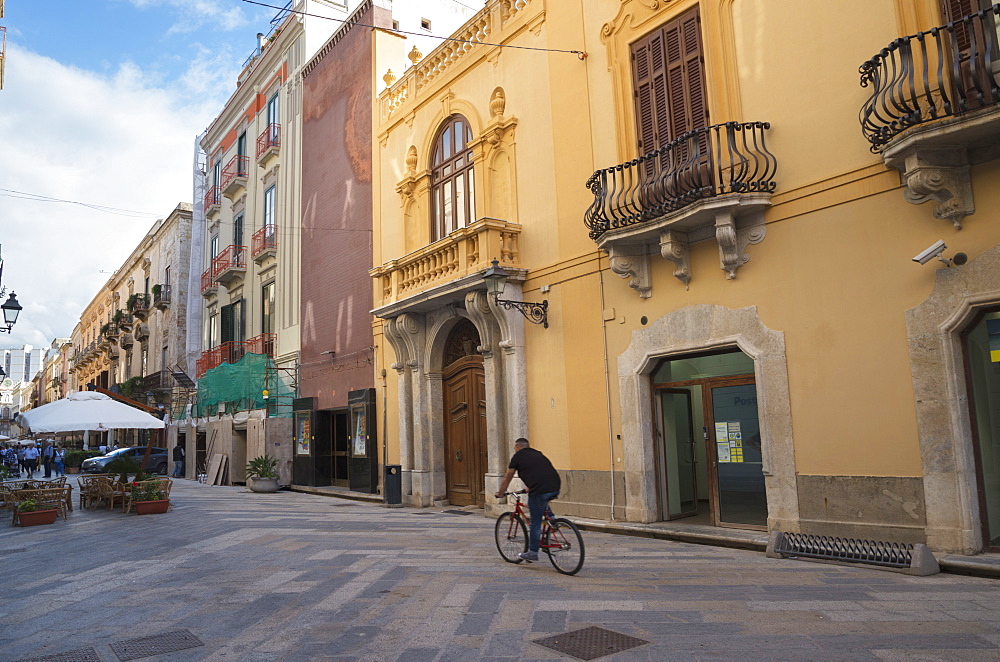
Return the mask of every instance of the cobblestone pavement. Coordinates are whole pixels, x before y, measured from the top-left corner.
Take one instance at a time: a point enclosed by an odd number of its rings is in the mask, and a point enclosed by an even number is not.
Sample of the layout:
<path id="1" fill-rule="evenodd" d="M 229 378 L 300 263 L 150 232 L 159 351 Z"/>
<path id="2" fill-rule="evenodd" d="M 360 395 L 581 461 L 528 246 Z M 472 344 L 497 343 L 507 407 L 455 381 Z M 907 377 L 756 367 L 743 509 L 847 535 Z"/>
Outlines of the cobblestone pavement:
<path id="1" fill-rule="evenodd" d="M 157 660 L 366 660 L 415 662 L 485 660 L 572 660 L 535 641 L 590 626 L 600 626 L 650 643 L 598 659 L 617 662 L 639 660 L 1000 660 L 1000 584 L 993 580 L 943 574 L 923 579 L 863 568 L 765 558 L 761 553 L 586 532 L 587 559 L 583 571 L 573 578 L 557 574 L 548 562 L 514 565 L 501 561 L 493 541 L 493 521 L 480 516 L 435 510 L 397 509 L 299 493 L 257 495 L 236 487 L 212 487 L 178 480 L 174 487 L 175 508 L 169 514 L 141 516 L 99 510 L 77 511 L 52 526 L 16 528 L 0 523 L 3 590 L 0 594 L 0 660 L 18 660 L 74 652 L 73 660 L 132 660 L 121 641 L 186 630 L 204 645 L 158 655 Z"/>

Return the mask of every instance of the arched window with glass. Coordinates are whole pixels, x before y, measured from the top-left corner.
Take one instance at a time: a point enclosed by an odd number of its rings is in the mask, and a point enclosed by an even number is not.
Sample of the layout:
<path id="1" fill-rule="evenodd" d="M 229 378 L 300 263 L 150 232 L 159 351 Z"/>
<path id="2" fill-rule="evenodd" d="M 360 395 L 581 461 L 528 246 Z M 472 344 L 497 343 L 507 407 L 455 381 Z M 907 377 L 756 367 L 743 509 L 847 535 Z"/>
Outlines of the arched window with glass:
<path id="1" fill-rule="evenodd" d="M 472 138 L 471 128 L 467 120 L 461 115 L 453 115 L 446 120 L 440 129 L 433 151 L 431 196 L 432 230 L 434 240 L 444 237 L 457 229 L 467 226 L 475 220 L 475 194 L 472 150 L 468 145 Z"/>

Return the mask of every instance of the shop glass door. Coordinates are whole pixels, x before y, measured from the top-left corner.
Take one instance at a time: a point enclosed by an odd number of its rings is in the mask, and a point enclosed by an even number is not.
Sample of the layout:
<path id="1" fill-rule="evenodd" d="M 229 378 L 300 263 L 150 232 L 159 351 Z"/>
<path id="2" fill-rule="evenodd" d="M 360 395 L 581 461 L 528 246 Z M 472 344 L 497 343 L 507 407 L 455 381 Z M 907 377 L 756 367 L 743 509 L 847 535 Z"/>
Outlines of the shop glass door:
<path id="1" fill-rule="evenodd" d="M 665 480 L 661 484 L 663 494 L 661 496 L 666 520 L 696 515 L 698 511 L 697 467 L 695 447 L 696 441 L 692 417 L 691 394 L 689 390 L 677 389 L 662 389 L 657 391 L 657 403 L 659 411 L 660 464 L 665 474 Z"/>
<path id="2" fill-rule="evenodd" d="M 760 432 L 755 384 L 749 380 L 744 383 L 711 386 L 706 389 L 706 411 L 711 413 L 710 435 L 714 442 L 714 458 L 716 466 L 714 492 L 718 524 L 745 527 L 767 527 L 767 506 L 762 461 Z"/>

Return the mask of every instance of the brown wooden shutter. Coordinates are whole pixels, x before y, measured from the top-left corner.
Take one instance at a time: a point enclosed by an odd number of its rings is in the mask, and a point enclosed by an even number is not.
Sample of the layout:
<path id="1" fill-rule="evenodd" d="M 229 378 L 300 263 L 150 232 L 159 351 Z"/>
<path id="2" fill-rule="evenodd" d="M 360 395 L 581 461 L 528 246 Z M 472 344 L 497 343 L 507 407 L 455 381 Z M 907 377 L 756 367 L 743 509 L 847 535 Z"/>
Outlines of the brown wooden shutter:
<path id="1" fill-rule="evenodd" d="M 940 0 L 941 9 L 942 15 L 946 22 L 951 22 L 958 21 L 979 11 L 979 4 L 978 0 Z M 964 54 L 969 50 L 971 42 L 968 24 L 957 24 L 955 27 L 955 33 L 958 49 L 960 53 Z"/>
<path id="2" fill-rule="evenodd" d="M 703 58 L 698 7 L 694 7 L 633 44 L 632 53 L 639 153 L 644 154 L 658 148 L 688 131 L 708 125 L 708 112 L 705 93 Z"/>

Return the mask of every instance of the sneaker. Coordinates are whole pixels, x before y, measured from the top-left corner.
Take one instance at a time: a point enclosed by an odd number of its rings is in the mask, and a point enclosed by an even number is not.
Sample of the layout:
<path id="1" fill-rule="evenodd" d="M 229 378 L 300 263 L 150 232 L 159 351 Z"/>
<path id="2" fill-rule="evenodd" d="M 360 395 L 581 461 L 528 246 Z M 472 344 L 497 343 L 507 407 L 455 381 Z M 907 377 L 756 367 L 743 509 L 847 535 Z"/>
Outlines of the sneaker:
<path id="1" fill-rule="evenodd" d="M 529 561 L 529 562 L 538 560 L 538 553 L 536 552 L 527 551 L 521 553 L 518 555 L 520 559 L 525 561 Z"/>

